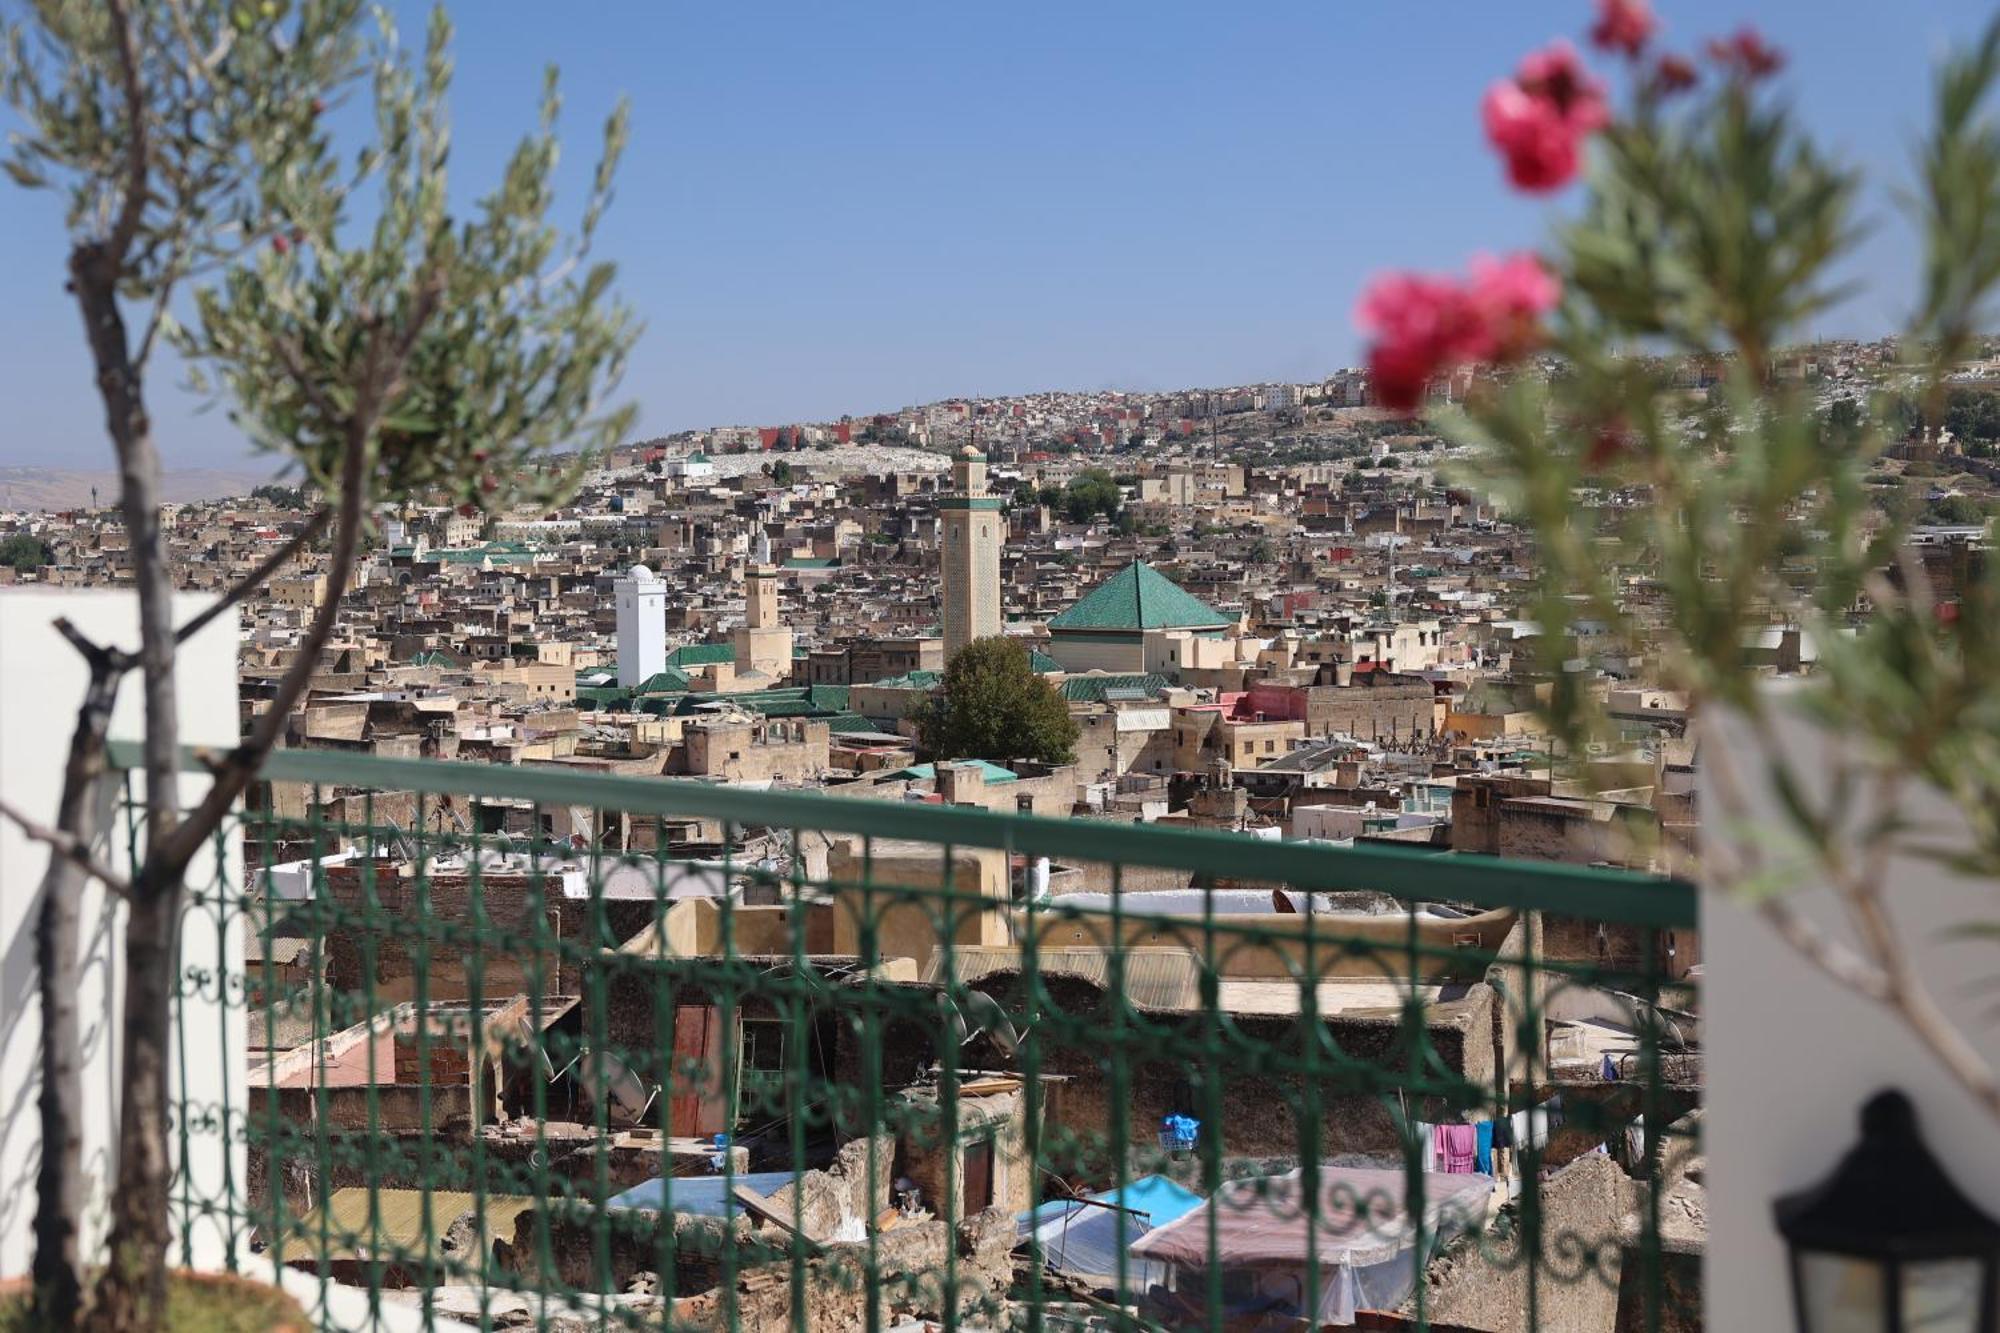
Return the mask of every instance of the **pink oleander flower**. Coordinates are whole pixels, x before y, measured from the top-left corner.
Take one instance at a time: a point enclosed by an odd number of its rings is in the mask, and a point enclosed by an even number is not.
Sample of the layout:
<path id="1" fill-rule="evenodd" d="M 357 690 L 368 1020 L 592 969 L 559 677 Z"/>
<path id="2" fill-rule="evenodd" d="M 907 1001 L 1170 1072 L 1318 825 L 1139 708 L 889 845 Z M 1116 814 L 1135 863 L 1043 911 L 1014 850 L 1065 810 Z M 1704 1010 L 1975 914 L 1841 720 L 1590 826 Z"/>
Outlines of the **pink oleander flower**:
<path id="1" fill-rule="evenodd" d="M 1589 73 L 1567 42 L 1559 42 L 1526 58 L 1514 78 L 1494 84 L 1481 105 L 1486 135 L 1506 159 L 1510 181 L 1519 189 L 1537 192 L 1556 190 L 1574 178 L 1580 162 L 1582 140 L 1609 122 L 1610 114 L 1602 84 Z"/>
<path id="2" fill-rule="evenodd" d="M 1540 342 L 1540 317 L 1553 309 L 1560 296 L 1560 285 L 1538 258 L 1528 253 L 1497 260 L 1485 257 L 1475 260 L 1470 282 L 1423 274 L 1391 273 L 1374 281 L 1357 307 L 1357 323 L 1374 338 L 1368 353 L 1372 392 L 1379 403 L 1400 413 L 1415 410 L 1434 376 L 1470 361 L 1514 359 Z"/>
<path id="3" fill-rule="evenodd" d="M 1428 382 L 1440 371 L 1474 356 L 1484 340 L 1483 324 L 1467 290 L 1450 279 L 1411 273 L 1393 273 L 1377 279 L 1364 294 L 1357 309 L 1357 323 L 1374 337 L 1369 354 L 1371 391 L 1379 403 L 1401 413 L 1414 410 L 1421 402 Z"/>
<path id="4" fill-rule="evenodd" d="M 1590 39 L 1595 46 L 1604 51 L 1621 53 L 1630 59 L 1636 59 L 1657 28 L 1657 20 L 1645 0 L 1597 0 L 1597 19 L 1590 31 Z"/>
<path id="5" fill-rule="evenodd" d="M 1475 352 L 1478 359 L 1511 360 L 1531 350 L 1542 341 L 1541 319 L 1555 308 L 1561 299 L 1561 283 L 1538 256 L 1524 251 L 1499 260 L 1484 255 L 1473 259 L 1469 296 L 1482 325 L 1483 343 Z"/>
<path id="6" fill-rule="evenodd" d="M 1682 56 L 1670 53 L 1661 56 L 1656 63 L 1653 76 L 1653 86 L 1661 95 L 1672 95 L 1691 89 L 1698 81 L 1699 75 L 1694 63 Z"/>
<path id="7" fill-rule="evenodd" d="M 1711 39 L 1707 45 L 1707 52 L 1711 60 L 1743 78 L 1753 81 L 1772 75 L 1782 68 L 1785 58 L 1782 51 L 1768 43 L 1754 27 L 1745 25 L 1727 39 Z"/>

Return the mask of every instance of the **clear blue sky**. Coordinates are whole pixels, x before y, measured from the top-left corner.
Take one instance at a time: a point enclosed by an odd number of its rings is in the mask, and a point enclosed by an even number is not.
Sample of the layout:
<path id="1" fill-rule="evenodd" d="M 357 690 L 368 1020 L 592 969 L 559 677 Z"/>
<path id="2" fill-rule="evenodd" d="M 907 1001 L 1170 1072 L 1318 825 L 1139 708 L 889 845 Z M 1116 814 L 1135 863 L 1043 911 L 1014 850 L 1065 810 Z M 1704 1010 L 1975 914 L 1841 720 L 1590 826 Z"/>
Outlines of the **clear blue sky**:
<path id="1" fill-rule="evenodd" d="M 461 0 L 456 96 L 455 193 L 482 190 L 533 111 L 541 66 L 554 60 L 565 75 L 568 182 L 588 171 L 596 128 L 620 91 L 633 98 L 633 138 L 602 242 L 648 325 L 625 382 L 646 435 L 706 424 L 784 424 L 967 394 L 1110 386 L 1149 388 L 1315 377 L 1357 358 L 1350 308 L 1370 272 L 1386 266 L 1458 267 L 1474 251 L 1528 244 L 1562 206 L 1509 196 L 1477 129 L 1478 96 L 1528 48 L 1588 23 L 1588 0 L 1268 0 L 1256 3 L 1017 0 L 1013 3 L 692 3 Z M 1924 125 L 1927 72 L 1946 43 L 1972 35 L 1991 5 L 1969 0 L 1658 0 L 1670 43 L 1687 46 L 1752 14 L 1793 59 L 1786 82 L 1837 149 L 1876 178 L 1868 209 L 1880 225 L 1858 261 L 1871 292 L 1826 321 L 1822 331 L 1870 334 L 1892 327 L 1913 266 L 1908 237 L 1883 187 L 1907 179 L 1906 150 Z M 60 288 L 64 241 L 56 202 L 1 185 L 0 462 L 102 467 L 108 458 L 75 313 Z M 169 466 L 239 466 L 247 453 L 221 413 L 196 416 L 164 363 L 153 391 Z M 422 8 L 403 4 L 405 35 L 418 38 Z"/>

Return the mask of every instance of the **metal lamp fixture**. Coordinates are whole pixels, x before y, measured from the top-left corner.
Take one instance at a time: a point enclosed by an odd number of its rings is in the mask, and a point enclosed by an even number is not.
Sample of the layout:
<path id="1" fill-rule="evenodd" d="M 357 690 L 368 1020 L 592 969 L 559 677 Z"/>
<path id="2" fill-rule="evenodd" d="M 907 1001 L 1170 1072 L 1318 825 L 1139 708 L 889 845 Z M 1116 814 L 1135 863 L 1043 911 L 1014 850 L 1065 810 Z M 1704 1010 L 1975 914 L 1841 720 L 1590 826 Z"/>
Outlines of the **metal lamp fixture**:
<path id="1" fill-rule="evenodd" d="M 1789 1248 L 1792 1288 L 1800 1333 L 1996 1333 L 1996 1261 L 2000 1259 L 2000 1224 L 1969 1200 L 1954 1184 L 1920 1137 L 1912 1104 L 1901 1092 L 1885 1091 L 1868 1100 L 1861 1113 L 1861 1138 L 1827 1179 L 1810 1189 L 1776 1201 L 1776 1223 Z"/>

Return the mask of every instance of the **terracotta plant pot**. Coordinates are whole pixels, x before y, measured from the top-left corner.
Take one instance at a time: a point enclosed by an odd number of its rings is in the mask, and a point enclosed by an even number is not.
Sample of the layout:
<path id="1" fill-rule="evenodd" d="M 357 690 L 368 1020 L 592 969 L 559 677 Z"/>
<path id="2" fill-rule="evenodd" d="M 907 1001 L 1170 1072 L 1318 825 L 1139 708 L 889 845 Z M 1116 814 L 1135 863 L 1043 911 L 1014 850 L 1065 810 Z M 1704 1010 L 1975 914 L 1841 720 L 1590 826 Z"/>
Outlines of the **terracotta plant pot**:
<path id="1" fill-rule="evenodd" d="M 268 1283 L 236 1275 L 175 1271 L 169 1273 L 169 1310 L 165 1333 L 205 1333 L 217 1327 L 216 1318 L 234 1316 L 237 1322 L 226 1325 L 234 1333 L 316 1333 L 307 1315 L 295 1299 Z M 0 1330 L 25 1333 L 25 1324 L 9 1324 L 9 1319 L 29 1298 L 30 1283 L 27 1277 L 0 1280 Z"/>

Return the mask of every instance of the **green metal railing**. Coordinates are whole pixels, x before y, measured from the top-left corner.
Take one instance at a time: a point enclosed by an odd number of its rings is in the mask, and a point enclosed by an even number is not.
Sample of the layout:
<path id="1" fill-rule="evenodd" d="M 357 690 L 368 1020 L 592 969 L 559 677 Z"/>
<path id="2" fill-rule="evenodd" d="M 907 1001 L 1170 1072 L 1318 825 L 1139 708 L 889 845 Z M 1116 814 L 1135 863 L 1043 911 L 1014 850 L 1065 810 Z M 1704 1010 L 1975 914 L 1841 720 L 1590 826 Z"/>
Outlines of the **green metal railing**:
<path id="1" fill-rule="evenodd" d="M 1370 846 L 1334 849 L 1188 831 L 586 773 L 566 764 L 504 768 L 293 750 L 277 754 L 190 909 L 186 934 L 216 941 L 225 970 L 187 969 L 180 1023 L 248 1020 L 241 1079 L 185 1090 L 177 1121 L 184 1161 L 203 1137 L 234 1152 L 224 1176 L 180 1183 L 181 1232 L 221 1234 L 225 1263 L 285 1265 L 379 1314 L 484 1327 L 884 1329 L 915 1317 L 946 1328 L 1061 1327 L 1683 1328 L 1698 1325 L 1691 1257 L 1661 1220 L 1690 1149 L 1700 1052 L 1688 982 L 1696 910 L 1689 885 L 1632 873 Z M 1484 1170 L 1442 1170 L 1464 1139 Z"/>

